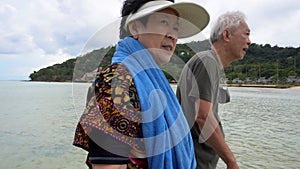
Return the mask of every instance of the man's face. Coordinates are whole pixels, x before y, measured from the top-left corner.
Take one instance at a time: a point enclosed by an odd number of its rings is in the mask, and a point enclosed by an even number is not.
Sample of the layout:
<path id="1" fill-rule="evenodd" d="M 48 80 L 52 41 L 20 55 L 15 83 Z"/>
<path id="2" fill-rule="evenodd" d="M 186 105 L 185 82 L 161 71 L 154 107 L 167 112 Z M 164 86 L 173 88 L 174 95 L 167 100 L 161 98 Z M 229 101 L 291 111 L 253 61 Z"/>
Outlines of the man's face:
<path id="1" fill-rule="evenodd" d="M 239 26 L 240 27 L 235 28 L 232 34 L 231 35 L 231 47 L 233 58 L 234 60 L 238 60 L 243 59 L 251 43 L 249 36 L 250 36 L 250 30 L 246 22 L 242 20 Z"/>

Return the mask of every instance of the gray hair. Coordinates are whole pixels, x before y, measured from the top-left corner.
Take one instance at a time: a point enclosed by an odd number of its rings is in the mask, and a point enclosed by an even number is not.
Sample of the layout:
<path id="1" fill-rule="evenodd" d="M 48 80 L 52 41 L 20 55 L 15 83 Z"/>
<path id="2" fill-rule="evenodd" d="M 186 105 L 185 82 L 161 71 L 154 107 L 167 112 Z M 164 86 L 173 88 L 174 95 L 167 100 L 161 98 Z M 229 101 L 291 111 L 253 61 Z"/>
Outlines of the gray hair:
<path id="1" fill-rule="evenodd" d="M 246 18 L 245 14 L 239 11 L 236 11 L 232 12 L 226 12 L 226 13 L 219 16 L 212 29 L 211 28 L 210 41 L 212 44 L 220 39 L 222 35 L 222 32 L 226 29 L 232 30 L 234 28 L 238 27 L 241 21 L 246 20 Z"/>

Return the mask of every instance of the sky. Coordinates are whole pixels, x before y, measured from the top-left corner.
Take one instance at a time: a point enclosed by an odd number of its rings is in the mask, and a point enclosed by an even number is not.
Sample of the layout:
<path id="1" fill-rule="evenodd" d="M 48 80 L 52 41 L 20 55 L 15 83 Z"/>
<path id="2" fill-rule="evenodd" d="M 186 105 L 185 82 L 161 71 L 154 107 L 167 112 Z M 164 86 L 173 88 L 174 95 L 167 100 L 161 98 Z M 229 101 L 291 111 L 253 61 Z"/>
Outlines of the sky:
<path id="1" fill-rule="evenodd" d="M 81 55 L 94 49 L 106 47 L 117 41 L 118 37 L 118 25 L 120 18 L 120 12 L 123 0 L 111 0 L 107 1 L 99 0 L 51 0 L 47 1 L 43 0 L 28 0 L 24 1 L 16 0 L 0 0 L 0 80 L 29 80 L 29 75 L 33 72 L 58 63 L 62 63 L 67 60 Z M 251 30 L 250 38 L 252 43 L 283 47 L 300 47 L 300 0 L 228 0 L 224 1 L 216 0 L 185 0 L 197 3 L 204 7 L 210 14 L 210 24 L 203 30 L 201 35 L 208 38 L 212 24 L 219 15 L 228 11 L 234 11 L 238 10 L 244 12 L 247 17 L 247 22 Z M 178 3 L 183 0 L 174 0 Z M 197 39 L 197 35 L 193 38 Z"/>

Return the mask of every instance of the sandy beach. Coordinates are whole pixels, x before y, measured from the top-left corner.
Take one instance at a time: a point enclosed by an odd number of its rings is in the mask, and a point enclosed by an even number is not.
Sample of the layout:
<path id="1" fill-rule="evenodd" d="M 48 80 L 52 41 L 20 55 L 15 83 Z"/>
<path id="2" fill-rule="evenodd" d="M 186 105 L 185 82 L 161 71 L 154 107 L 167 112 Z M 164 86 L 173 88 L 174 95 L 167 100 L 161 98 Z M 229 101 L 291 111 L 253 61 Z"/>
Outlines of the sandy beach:
<path id="1" fill-rule="evenodd" d="M 242 84 L 236 85 L 232 84 L 227 87 L 251 87 L 266 88 L 281 88 L 276 86 L 277 85 L 240 85 Z M 293 86 L 291 87 L 286 87 L 287 88 L 285 89 L 294 90 L 300 90 L 300 86 Z M 175 83 L 170 83 L 170 84 L 174 91 L 175 89 L 176 91 L 177 84 Z M 282 87 L 282 88 L 286 88 L 284 87 Z"/>
<path id="2" fill-rule="evenodd" d="M 300 90 L 300 86 L 293 86 L 295 87 L 291 87 L 288 89 L 295 90 Z"/>

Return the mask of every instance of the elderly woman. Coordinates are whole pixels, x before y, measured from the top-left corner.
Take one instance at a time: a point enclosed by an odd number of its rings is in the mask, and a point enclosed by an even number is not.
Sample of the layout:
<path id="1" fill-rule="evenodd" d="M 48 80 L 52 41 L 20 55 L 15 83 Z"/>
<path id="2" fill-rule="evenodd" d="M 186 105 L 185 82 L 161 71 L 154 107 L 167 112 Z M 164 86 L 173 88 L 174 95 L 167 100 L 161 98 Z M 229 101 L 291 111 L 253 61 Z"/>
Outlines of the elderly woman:
<path id="1" fill-rule="evenodd" d="M 153 168 L 157 169 L 168 168 L 178 168 L 187 169 L 196 167 L 193 144 L 188 125 L 175 95 L 165 76 L 158 66 L 168 63 L 176 48 L 177 39 L 189 37 L 198 33 L 205 28 L 209 21 L 209 16 L 205 9 L 194 3 L 176 3 L 165 0 L 126 0 L 123 5 L 120 32 L 120 40 L 117 45 L 111 64 L 98 75 L 95 81 L 95 94 L 90 100 L 77 126 L 73 144 L 88 151 L 87 165 L 91 168 Z"/>

